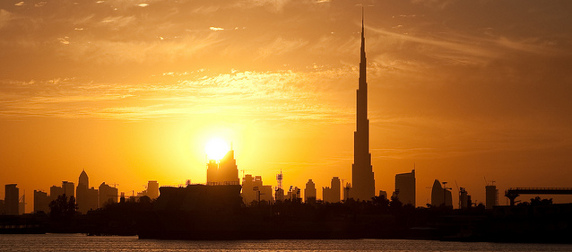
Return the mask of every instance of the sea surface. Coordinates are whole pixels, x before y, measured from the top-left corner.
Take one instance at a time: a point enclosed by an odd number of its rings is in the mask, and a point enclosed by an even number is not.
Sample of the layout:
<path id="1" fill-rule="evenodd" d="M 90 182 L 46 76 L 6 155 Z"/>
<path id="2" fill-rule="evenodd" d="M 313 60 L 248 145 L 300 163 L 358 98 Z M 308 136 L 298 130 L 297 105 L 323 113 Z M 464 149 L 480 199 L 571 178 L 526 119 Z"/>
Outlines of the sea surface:
<path id="1" fill-rule="evenodd" d="M 0 235 L 0 251 L 36 251 L 40 252 L 57 251 L 90 251 L 94 252 L 113 251 L 230 251 L 358 251 L 521 251 L 525 252 L 534 251 L 572 251 L 572 244 L 525 244 L 470 242 L 454 242 L 419 240 L 389 240 L 375 239 L 353 240 L 256 240 L 234 241 L 196 241 L 154 240 L 140 240 L 136 237 L 100 236 L 87 236 L 79 234 L 43 234 L 39 235 Z"/>

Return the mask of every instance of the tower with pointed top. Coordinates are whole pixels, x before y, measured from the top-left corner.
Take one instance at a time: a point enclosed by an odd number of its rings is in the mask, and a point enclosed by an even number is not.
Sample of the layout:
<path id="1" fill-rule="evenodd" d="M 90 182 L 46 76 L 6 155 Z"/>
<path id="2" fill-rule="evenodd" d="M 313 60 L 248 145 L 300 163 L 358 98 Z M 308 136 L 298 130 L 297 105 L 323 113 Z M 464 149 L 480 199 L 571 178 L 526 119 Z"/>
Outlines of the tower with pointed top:
<path id="1" fill-rule="evenodd" d="M 350 193 L 350 197 L 357 200 L 371 200 L 371 198 L 375 196 L 375 182 L 371 162 L 371 155 L 369 152 L 369 121 L 367 117 L 367 95 L 366 64 L 365 41 L 364 28 L 363 7 L 362 10 L 361 44 L 360 55 L 360 61 L 359 84 L 357 91 L 356 126 L 356 130 L 354 133 L 354 162 L 352 166 L 352 187 Z"/>

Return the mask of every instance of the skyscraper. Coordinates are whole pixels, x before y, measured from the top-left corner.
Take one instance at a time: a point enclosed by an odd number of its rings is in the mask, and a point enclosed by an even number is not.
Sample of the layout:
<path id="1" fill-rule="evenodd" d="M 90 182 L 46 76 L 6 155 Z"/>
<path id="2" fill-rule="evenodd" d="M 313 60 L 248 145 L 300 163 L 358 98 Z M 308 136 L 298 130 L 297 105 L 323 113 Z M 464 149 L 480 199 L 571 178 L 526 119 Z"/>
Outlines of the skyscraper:
<path id="1" fill-rule="evenodd" d="M 452 207 L 452 196 L 451 191 L 447 190 L 449 188 L 443 187 L 442 187 L 440 182 L 436 179 L 434 182 L 432 189 L 431 198 L 431 205 L 435 207 L 439 207 L 443 205 L 448 207 Z M 447 182 L 442 182 L 445 183 Z"/>
<path id="2" fill-rule="evenodd" d="M 395 192 L 400 202 L 404 204 L 404 205 L 409 204 L 415 207 L 416 201 L 416 188 L 415 169 L 411 173 L 407 173 L 397 174 L 395 177 Z"/>
<path id="3" fill-rule="evenodd" d="M 210 160 L 207 164 L 207 185 L 239 185 L 238 171 L 236 163 L 236 159 L 234 157 L 234 150 L 230 150 L 218 163 L 214 160 Z"/>
<path id="4" fill-rule="evenodd" d="M 243 201 L 246 205 L 250 205 L 254 202 L 265 201 L 269 203 L 273 203 L 272 186 L 268 185 L 263 185 L 263 182 L 261 176 L 256 176 L 254 177 L 250 174 L 246 174 L 242 180 L 242 191 L 241 195 L 243 199 Z"/>
<path id="5" fill-rule="evenodd" d="M 114 187 L 112 187 L 108 185 L 103 182 L 99 187 L 99 206 L 100 208 L 105 206 L 105 205 L 118 202 L 118 189 Z"/>
<path id="6" fill-rule="evenodd" d="M 309 203 L 310 202 L 315 203 L 316 199 L 316 190 L 315 183 L 311 180 L 313 179 L 309 179 L 309 180 L 306 184 L 306 186 L 304 190 L 304 201 L 305 203 Z"/>
<path id="7" fill-rule="evenodd" d="M 34 190 L 34 200 L 33 198 L 34 206 L 34 212 L 36 213 L 40 212 L 49 213 L 50 209 L 49 207 L 50 199 L 47 193 L 42 191 L 36 190 Z"/>
<path id="8" fill-rule="evenodd" d="M 78 184 L 76 188 L 76 202 L 78 206 L 78 210 L 82 213 L 86 213 L 88 209 L 87 208 L 87 193 L 89 185 L 89 179 L 85 170 L 82 170 L 78 180 Z"/>
<path id="9" fill-rule="evenodd" d="M 486 209 L 493 209 L 493 207 L 498 205 L 498 189 L 497 191 L 496 185 L 492 184 L 490 185 L 486 185 L 485 189 L 486 193 Z"/>
<path id="10" fill-rule="evenodd" d="M 98 190 L 94 188 L 89 188 L 89 179 L 87 173 L 83 170 L 79 177 L 78 182 L 76 189 L 76 202 L 78 206 L 78 211 L 85 214 L 90 210 L 94 210 L 98 208 Z"/>
<path id="11" fill-rule="evenodd" d="M 323 200 L 324 202 L 335 203 L 340 202 L 340 192 L 341 188 L 340 179 L 337 177 L 333 177 L 331 181 L 331 187 L 324 187 L 323 190 Z"/>
<path id="12" fill-rule="evenodd" d="M 158 198 L 159 194 L 159 185 L 157 181 L 148 181 L 147 191 L 147 195 L 150 199 L 154 199 Z"/>
<path id="13" fill-rule="evenodd" d="M 6 213 L 8 215 L 18 215 L 19 213 L 19 189 L 16 184 L 6 184 L 5 187 L 5 197 L 4 201 Z"/>
<path id="14" fill-rule="evenodd" d="M 74 197 L 75 199 L 75 195 L 74 184 L 73 182 L 66 181 L 62 181 L 62 185 L 63 191 L 66 196 L 66 197 L 71 198 L 69 197 Z"/>
<path id="15" fill-rule="evenodd" d="M 360 60 L 359 86 L 357 92 L 357 105 L 356 126 L 356 130 L 354 133 L 354 163 L 352 166 L 352 180 L 351 197 L 357 200 L 370 200 L 375 194 L 375 186 L 374 175 L 371 163 L 371 155 L 369 152 L 369 121 L 367 117 L 367 94 L 366 65 L 365 42 L 364 32 L 363 9 L 362 10 L 362 20 Z"/>

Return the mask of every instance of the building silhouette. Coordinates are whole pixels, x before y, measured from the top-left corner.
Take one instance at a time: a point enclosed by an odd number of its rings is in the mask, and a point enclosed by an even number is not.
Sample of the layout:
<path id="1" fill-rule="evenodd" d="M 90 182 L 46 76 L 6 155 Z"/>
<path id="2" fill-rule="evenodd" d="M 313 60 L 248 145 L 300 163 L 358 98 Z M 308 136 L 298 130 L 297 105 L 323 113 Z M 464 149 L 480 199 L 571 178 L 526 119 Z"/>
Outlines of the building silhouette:
<path id="1" fill-rule="evenodd" d="M 64 192 L 63 188 L 55 185 L 54 185 L 50 187 L 50 194 L 49 194 L 51 201 L 55 200 L 60 196 L 64 194 Z"/>
<path id="2" fill-rule="evenodd" d="M 76 202 L 78 206 L 78 211 L 84 214 L 88 211 L 97 209 L 99 205 L 99 194 L 98 190 L 93 187 L 89 188 L 89 178 L 84 169 L 79 177 L 78 182 L 76 189 Z"/>
<path id="3" fill-rule="evenodd" d="M 329 187 L 324 187 L 323 190 L 323 200 L 324 202 L 335 203 L 340 202 L 340 196 L 341 186 L 340 179 L 337 177 L 333 177 L 331 181 L 331 186 Z M 353 198 L 353 189 L 355 188 L 351 188 L 351 195 Z"/>
<path id="4" fill-rule="evenodd" d="M 19 189 L 16 184 L 6 184 L 5 187 L 5 196 L 4 201 L 5 213 L 8 215 L 18 215 L 19 213 Z"/>
<path id="5" fill-rule="evenodd" d="M 315 203 L 316 201 L 316 190 L 315 183 L 311 180 L 313 179 L 309 179 L 309 180 L 306 184 L 306 186 L 304 190 L 304 202 L 309 203 Z"/>
<path id="6" fill-rule="evenodd" d="M 346 184 L 343 188 L 343 198 L 344 202 L 351 198 L 350 193 L 351 195 L 351 183 L 346 183 Z"/>
<path id="7" fill-rule="evenodd" d="M 470 208 L 472 204 L 471 197 L 468 193 L 465 188 L 461 187 L 460 186 L 459 193 L 459 208 L 461 209 L 465 209 Z"/>
<path id="8" fill-rule="evenodd" d="M 255 202 L 265 201 L 269 203 L 273 203 L 272 186 L 268 185 L 263 185 L 263 182 L 261 176 L 254 177 L 250 174 L 246 174 L 243 178 L 242 183 L 242 191 L 241 195 L 245 204 L 249 205 Z"/>
<path id="9" fill-rule="evenodd" d="M 416 206 L 416 187 L 415 170 L 412 170 L 412 172 L 408 173 L 397 174 L 395 177 L 395 194 L 399 200 L 404 205 L 411 204 L 409 205 Z"/>
<path id="10" fill-rule="evenodd" d="M 36 190 L 34 190 L 33 200 L 34 202 L 34 208 L 33 212 L 36 213 L 40 212 L 49 213 L 49 203 L 51 202 L 50 198 L 47 193 L 42 191 Z"/>
<path id="11" fill-rule="evenodd" d="M 114 187 L 112 187 L 108 185 L 103 182 L 99 187 L 99 208 L 103 207 L 108 204 L 113 203 L 117 203 L 118 201 L 118 189 Z"/>
<path id="12" fill-rule="evenodd" d="M 360 61 L 359 86 L 357 90 L 357 105 L 356 126 L 356 130 L 354 133 L 354 162 L 352 166 L 352 182 L 351 197 L 357 200 L 371 200 L 371 198 L 375 196 L 375 184 L 374 175 L 371 163 L 371 155 L 369 152 L 369 121 L 367 117 L 367 91 L 366 68 L 365 38 L 364 33 L 363 10 L 362 11 L 362 23 L 361 38 Z"/>
<path id="13" fill-rule="evenodd" d="M 62 181 L 62 186 L 63 192 L 68 198 L 70 197 L 74 197 L 75 199 L 75 187 L 73 182 L 66 181 Z"/>
<path id="14" fill-rule="evenodd" d="M 237 168 L 236 161 L 234 157 L 234 150 L 231 149 L 218 163 L 214 160 L 210 160 L 207 164 L 207 185 L 239 185 L 238 169 Z"/>
<path id="15" fill-rule="evenodd" d="M 147 191 L 146 196 L 147 196 L 151 199 L 157 199 L 159 196 L 159 185 L 157 181 L 148 181 Z"/>
<path id="16" fill-rule="evenodd" d="M 297 187 L 290 186 L 290 188 L 287 194 L 286 198 L 293 202 L 299 202 L 300 200 L 300 189 Z"/>
<path id="17" fill-rule="evenodd" d="M 280 201 L 281 202 L 285 200 L 285 193 L 284 189 L 280 188 L 276 188 L 278 189 L 275 189 L 275 200 L 276 202 Z"/>
<path id="18" fill-rule="evenodd" d="M 498 191 L 496 187 L 496 185 L 492 184 L 491 185 L 487 185 L 485 188 L 486 198 L 486 209 L 493 209 L 493 207 L 498 205 Z"/>
<path id="19" fill-rule="evenodd" d="M 432 189 L 431 198 L 431 205 L 435 207 L 438 207 L 443 205 L 448 207 L 452 207 L 452 196 L 451 191 L 447 190 L 448 189 L 442 187 L 440 182 L 436 179 L 434 182 Z"/>

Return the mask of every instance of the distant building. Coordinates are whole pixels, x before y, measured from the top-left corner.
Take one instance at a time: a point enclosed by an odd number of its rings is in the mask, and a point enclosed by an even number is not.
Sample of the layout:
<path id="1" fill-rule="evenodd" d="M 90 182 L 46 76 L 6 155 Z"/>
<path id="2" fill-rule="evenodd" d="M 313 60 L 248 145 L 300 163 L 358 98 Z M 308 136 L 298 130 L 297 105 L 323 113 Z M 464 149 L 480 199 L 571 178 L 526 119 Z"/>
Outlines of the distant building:
<path id="1" fill-rule="evenodd" d="M 33 194 L 34 200 L 33 198 L 34 204 L 34 213 L 42 212 L 47 213 L 50 211 L 49 204 L 51 202 L 50 198 L 46 192 L 34 190 L 34 196 Z"/>
<path id="2" fill-rule="evenodd" d="M 438 207 L 444 205 L 448 207 L 452 207 L 452 195 L 450 191 L 445 188 L 442 187 L 440 182 L 436 179 L 434 182 L 432 189 L 431 198 L 431 205 L 435 207 Z"/>
<path id="3" fill-rule="evenodd" d="M 485 187 L 486 193 L 486 209 L 493 209 L 493 207 L 498 205 L 498 191 L 496 187 L 496 185 L 488 185 Z"/>
<path id="4" fill-rule="evenodd" d="M 235 158 L 234 157 L 234 150 L 230 150 L 220 161 L 217 165 L 216 160 L 210 160 L 207 164 L 207 185 L 239 185 L 238 171 Z"/>
<path id="5" fill-rule="evenodd" d="M 395 193 L 400 202 L 404 205 L 410 204 L 415 207 L 416 203 L 416 188 L 415 169 L 411 173 L 407 173 L 397 174 L 395 177 Z"/>
<path id="6" fill-rule="evenodd" d="M 241 195 L 245 204 L 248 205 L 252 204 L 254 202 L 265 201 L 269 203 L 273 203 L 272 186 L 268 185 L 263 185 L 261 176 L 254 177 L 250 174 L 246 174 L 243 179 L 242 184 L 242 191 Z"/>
<path id="7" fill-rule="evenodd" d="M 207 185 L 215 185 L 219 183 L 218 168 L 218 162 L 217 164 L 216 160 L 209 160 L 209 161 L 207 164 Z"/>
<path id="8" fill-rule="evenodd" d="M 16 184 L 6 184 L 5 187 L 5 200 L 4 198 L 5 211 L 7 215 L 18 215 L 19 213 L 19 189 Z"/>
<path id="9" fill-rule="evenodd" d="M 157 199 L 159 196 L 159 185 L 157 181 L 148 181 L 147 192 L 147 196 L 151 199 Z"/>
<path id="10" fill-rule="evenodd" d="M 346 184 L 343 189 L 343 200 L 346 201 L 351 198 L 350 193 L 351 195 L 351 183 L 346 183 Z"/>
<path id="11" fill-rule="evenodd" d="M 304 202 L 309 203 L 315 203 L 316 201 L 316 190 L 315 183 L 311 180 L 313 179 L 309 179 L 309 180 L 306 184 L 306 186 L 304 190 Z"/>
<path id="12" fill-rule="evenodd" d="M 300 200 L 300 189 L 297 187 L 293 187 L 291 186 L 288 192 L 286 197 L 293 202 L 299 202 Z"/>
<path id="13" fill-rule="evenodd" d="M 341 185 L 340 180 L 338 177 L 333 177 L 331 181 L 331 187 L 324 187 L 323 190 L 323 200 L 324 202 L 335 203 L 340 202 L 340 194 L 341 190 L 340 185 Z"/>
<path id="14" fill-rule="evenodd" d="M 50 197 L 51 201 L 55 200 L 60 196 L 64 194 L 64 191 L 62 187 L 60 187 L 53 185 L 55 186 L 50 187 Z"/>
<path id="15" fill-rule="evenodd" d="M 276 188 L 275 191 L 275 199 L 278 203 L 278 201 L 283 202 L 285 199 L 285 194 L 284 189 L 280 188 Z"/>
<path id="16" fill-rule="evenodd" d="M 72 197 L 76 198 L 75 197 L 75 187 L 73 182 L 63 181 L 62 182 L 62 186 L 64 194 L 69 198 Z"/>
<path id="17" fill-rule="evenodd" d="M 119 194 L 118 193 L 118 189 L 114 187 L 112 187 L 108 185 L 103 182 L 99 187 L 99 207 L 103 207 L 108 204 L 113 203 L 117 203 Z"/>
<path id="18" fill-rule="evenodd" d="M 76 202 L 78 206 L 78 211 L 84 214 L 90 210 L 94 210 L 98 208 L 99 203 L 98 194 L 98 190 L 93 187 L 89 188 L 89 178 L 86 172 L 83 170 L 79 177 L 78 181 L 78 185 L 76 188 Z"/>
<path id="19" fill-rule="evenodd" d="M 468 193 L 465 188 L 461 187 L 460 186 L 459 197 L 459 208 L 461 209 L 465 209 L 470 208 L 472 204 L 471 197 Z"/>

